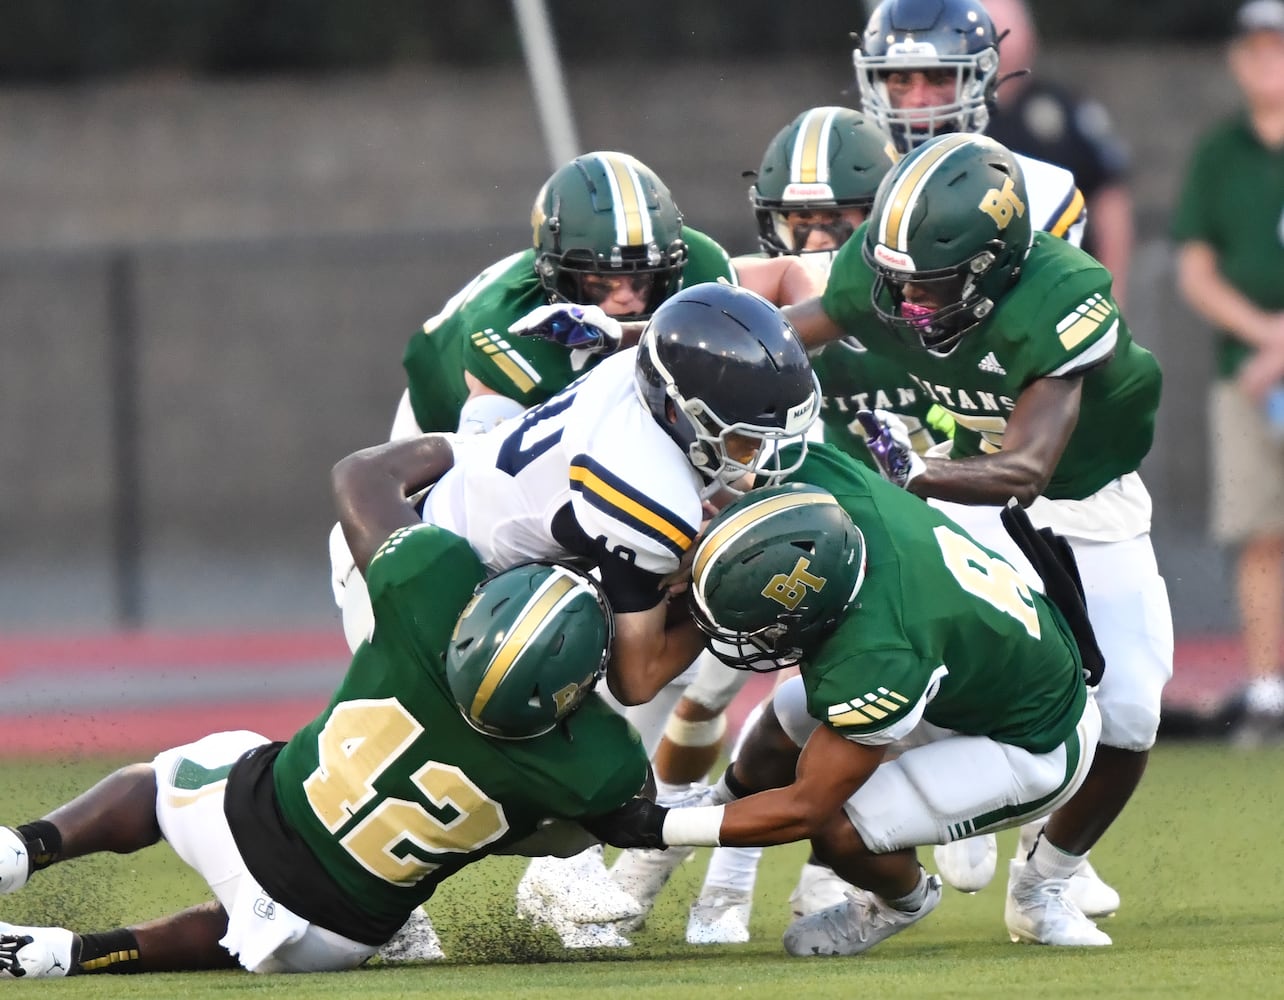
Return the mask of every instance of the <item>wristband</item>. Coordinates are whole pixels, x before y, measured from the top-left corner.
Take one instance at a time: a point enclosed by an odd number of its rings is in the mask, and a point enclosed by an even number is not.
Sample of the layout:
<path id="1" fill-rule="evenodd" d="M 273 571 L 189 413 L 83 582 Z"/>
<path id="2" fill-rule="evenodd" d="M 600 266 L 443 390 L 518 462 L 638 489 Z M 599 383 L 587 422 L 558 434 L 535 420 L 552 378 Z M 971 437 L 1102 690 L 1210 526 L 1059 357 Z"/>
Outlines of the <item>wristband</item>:
<path id="1" fill-rule="evenodd" d="M 669 809 L 665 816 L 662 828 L 662 839 L 667 846 L 720 846 L 720 831 L 725 805 Z"/>

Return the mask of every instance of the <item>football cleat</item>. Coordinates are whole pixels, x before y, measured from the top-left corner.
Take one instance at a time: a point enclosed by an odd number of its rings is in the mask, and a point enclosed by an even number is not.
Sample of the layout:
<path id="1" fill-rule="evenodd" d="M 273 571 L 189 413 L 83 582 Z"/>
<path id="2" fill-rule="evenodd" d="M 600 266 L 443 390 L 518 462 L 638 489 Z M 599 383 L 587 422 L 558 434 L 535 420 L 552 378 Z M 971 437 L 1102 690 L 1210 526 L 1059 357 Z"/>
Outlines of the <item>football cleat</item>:
<path id="1" fill-rule="evenodd" d="M 985 888 L 992 880 L 996 872 L 998 852 L 996 837 L 992 834 L 981 834 L 934 847 L 933 854 L 937 869 L 944 884 L 964 893 L 975 893 Z"/>
<path id="2" fill-rule="evenodd" d="M 1112 945 L 1111 938 L 1097 927 L 1067 895 L 1067 879 L 1041 879 L 1023 862 L 1012 860 L 1010 868 L 1004 917 L 1011 941 L 1067 947 L 1091 947 Z"/>
<path id="3" fill-rule="evenodd" d="M 1089 918 L 1096 919 L 1113 916 L 1117 911 L 1121 903 L 1120 894 L 1100 877 L 1086 857 L 1070 878 L 1066 893 L 1067 897 Z"/>
<path id="4" fill-rule="evenodd" d="M 65 977 L 70 970 L 75 936 L 70 930 L 56 927 L 33 927 L 12 925 L 0 922 L 0 979 L 47 978 Z"/>
<path id="5" fill-rule="evenodd" d="M 1120 894 L 1099 876 L 1086 855 L 1070 879 L 1066 891 L 1067 896 L 1090 920 L 1113 916 L 1121 905 Z M 1043 819 L 1021 826 L 1015 860 L 1024 864 L 1043 828 Z"/>
<path id="6" fill-rule="evenodd" d="M 839 904 L 845 901 L 847 891 L 853 887 L 837 875 L 830 868 L 805 862 L 802 868 L 797 885 L 789 899 L 792 914 L 795 918 L 805 916 Z"/>
<path id="7" fill-rule="evenodd" d="M 389 964 L 443 960 L 445 956 L 439 937 L 424 908 L 420 906 L 415 909 L 400 930 L 376 952 L 375 958 Z"/>
<path id="8" fill-rule="evenodd" d="M 643 907 L 613 880 L 603 861 L 602 847 L 596 846 L 570 858 L 543 857 L 532 859 L 517 888 L 519 912 L 526 905 L 536 909 L 554 908 L 566 920 L 576 923 L 609 923 L 643 914 Z"/>
<path id="9" fill-rule="evenodd" d="M 842 903 L 795 920 L 786 930 L 783 940 L 787 953 L 796 956 L 843 956 L 860 954 L 924 918 L 939 904 L 942 893 L 940 877 L 929 875 L 926 899 L 917 911 L 905 912 L 892 907 L 879 897 L 863 889 L 851 889 Z"/>
<path id="10" fill-rule="evenodd" d="M 717 886 L 709 886 L 691 906 L 686 933 L 686 943 L 695 945 L 747 943 L 750 939 L 749 923 L 752 901 L 751 893 Z"/>
<path id="11" fill-rule="evenodd" d="M 10 894 L 20 889 L 27 883 L 30 873 L 30 858 L 26 843 L 16 831 L 8 827 L 0 827 L 0 894 Z"/>
<path id="12" fill-rule="evenodd" d="M 640 905 L 642 911 L 636 916 L 622 919 L 618 924 L 626 931 L 636 930 L 642 926 L 654 905 L 656 899 L 678 866 L 693 855 L 695 847 L 682 846 L 659 850 L 635 849 L 623 851 L 610 870 L 611 877 L 619 887 Z"/>

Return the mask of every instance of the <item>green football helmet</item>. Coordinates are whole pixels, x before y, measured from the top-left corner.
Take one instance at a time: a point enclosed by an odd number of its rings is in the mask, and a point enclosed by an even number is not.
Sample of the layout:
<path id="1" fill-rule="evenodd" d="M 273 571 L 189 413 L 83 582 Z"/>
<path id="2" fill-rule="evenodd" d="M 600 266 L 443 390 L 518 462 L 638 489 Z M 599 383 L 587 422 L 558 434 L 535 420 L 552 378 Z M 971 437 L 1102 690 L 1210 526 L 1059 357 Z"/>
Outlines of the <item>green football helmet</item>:
<path id="1" fill-rule="evenodd" d="M 531 219 L 536 253 L 535 270 L 551 302 L 563 301 L 582 305 L 600 305 L 601 292 L 593 293 L 593 277 L 625 277 L 648 283 L 645 311 L 614 317 L 621 320 L 647 319 L 658 305 L 679 289 L 688 251 L 682 237 L 683 218 L 667 187 L 654 172 L 630 155 L 616 152 L 595 152 L 579 156 L 556 171 L 542 187 L 534 202 Z"/>
<path id="2" fill-rule="evenodd" d="M 932 354 L 945 357 L 956 348 L 962 336 L 987 317 L 1004 294 L 1017 283 L 1033 238 L 1026 189 L 1021 169 L 1011 152 L 992 138 L 955 132 L 928 141 L 903 158 L 888 176 L 875 201 L 862 247 L 864 258 L 875 273 L 872 295 L 874 310 L 893 330 L 917 341 Z M 911 282 L 931 299 L 929 305 L 906 300 L 905 285 Z"/>
<path id="3" fill-rule="evenodd" d="M 797 664 L 811 655 L 849 609 L 865 578 L 866 558 L 864 537 L 832 494 L 818 486 L 790 483 L 753 490 L 722 510 L 709 524 L 694 555 L 689 600 L 693 618 L 710 639 L 710 649 L 721 661 L 734 668 L 770 671 Z"/>
<path id="4" fill-rule="evenodd" d="M 840 107 L 819 107 L 803 112 L 770 141 L 749 194 L 758 226 L 760 248 L 769 256 L 815 252 L 834 252 L 844 244 L 867 215 L 880 182 L 897 160 L 890 138 L 860 112 Z M 809 238 L 817 231 L 822 245 L 809 248 Z"/>
<path id="5" fill-rule="evenodd" d="M 597 583 L 591 578 L 561 563 L 533 562 L 512 567 L 480 583 L 458 620 L 445 655 L 447 681 L 462 715 L 473 728 L 488 736 L 509 739 L 529 739 L 548 733 L 579 706 L 604 672 L 613 637 L 613 615 Z"/>

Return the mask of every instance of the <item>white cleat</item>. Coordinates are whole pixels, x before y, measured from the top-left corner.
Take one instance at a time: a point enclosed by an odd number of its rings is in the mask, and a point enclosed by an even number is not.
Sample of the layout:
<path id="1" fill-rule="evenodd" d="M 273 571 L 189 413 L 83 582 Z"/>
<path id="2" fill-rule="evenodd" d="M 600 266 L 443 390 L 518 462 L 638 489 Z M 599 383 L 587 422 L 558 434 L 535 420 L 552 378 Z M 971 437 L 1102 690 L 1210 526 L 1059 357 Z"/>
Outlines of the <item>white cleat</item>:
<path id="1" fill-rule="evenodd" d="M 70 969 L 74 935 L 70 930 L 54 927 L 31 927 L 0 923 L 0 979 L 43 978 L 65 977 Z"/>
<path id="2" fill-rule="evenodd" d="M 944 884 L 964 893 L 975 893 L 985 888 L 993 879 L 996 873 L 998 853 L 996 837 L 992 834 L 981 834 L 934 847 L 933 854 L 937 869 Z"/>
<path id="3" fill-rule="evenodd" d="M 1115 915 L 1121 904 L 1120 894 L 1100 877 L 1086 855 L 1070 879 L 1066 894 L 1086 916 L 1094 920 Z M 1025 863 L 1043 828 L 1044 820 L 1024 824 L 1020 829 L 1015 860 Z"/>
<path id="4" fill-rule="evenodd" d="M 653 907 L 657 897 L 678 867 L 693 855 L 695 847 L 682 846 L 662 850 L 634 849 L 623 851 L 610 870 L 610 875 L 617 885 L 642 907 L 638 916 L 623 918 L 618 924 L 625 931 L 636 930 L 642 926 Z"/>
<path id="5" fill-rule="evenodd" d="M 846 956 L 860 954 L 924 918 L 939 904 L 942 894 L 940 877 L 929 875 L 927 896 L 919 910 L 909 913 L 895 909 L 874 894 L 862 889 L 850 889 L 843 903 L 795 920 L 786 930 L 783 940 L 786 951 L 792 956 Z"/>
<path id="6" fill-rule="evenodd" d="M 8 827 L 0 827 L 0 894 L 10 894 L 20 889 L 27 883 L 30 873 L 30 859 L 25 841 L 16 831 Z"/>
<path id="7" fill-rule="evenodd" d="M 421 905 L 415 909 L 400 930 L 385 944 L 380 948 L 375 957 L 387 964 L 434 961 L 446 958 L 438 935 L 424 909 Z"/>
<path id="8" fill-rule="evenodd" d="M 847 899 L 847 892 L 853 887 L 834 873 L 829 867 L 808 863 L 804 863 L 797 886 L 789 898 L 792 914 L 796 919 L 842 903 Z"/>
<path id="9" fill-rule="evenodd" d="M 1120 894 L 1100 877 L 1086 857 L 1070 879 L 1065 894 L 1088 918 L 1097 919 L 1113 916 L 1117 911 L 1121 903 Z"/>
<path id="10" fill-rule="evenodd" d="M 723 944 L 740 944 L 750 941 L 749 921 L 752 904 L 751 893 L 712 885 L 706 889 L 691 907 L 686 932 L 686 943 L 694 945 Z"/>
<path id="11" fill-rule="evenodd" d="M 632 943 L 617 930 L 618 921 L 640 916 L 643 910 L 640 904 L 620 888 L 611 877 L 603 862 L 602 849 L 598 846 L 567 859 L 545 857 L 532 859 L 517 887 L 516 902 L 518 916 L 555 931 L 565 948 L 574 949 L 629 947 Z"/>
<path id="12" fill-rule="evenodd" d="M 555 909 L 559 917 L 573 923 L 609 923 L 643 914 L 643 907 L 613 880 L 603 861 L 602 848 L 598 845 L 570 858 L 543 857 L 532 859 L 517 888 L 519 915 L 525 906 L 535 910 Z"/>
<path id="13" fill-rule="evenodd" d="M 1025 862 L 1011 860 L 1005 908 L 1005 921 L 1011 941 L 1067 947 L 1095 947 L 1112 945 L 1111 938 L 1094 924 L 1067 895 L 1067 880 L 1037 878 L 1033 872 L 1028 873 Z"/>

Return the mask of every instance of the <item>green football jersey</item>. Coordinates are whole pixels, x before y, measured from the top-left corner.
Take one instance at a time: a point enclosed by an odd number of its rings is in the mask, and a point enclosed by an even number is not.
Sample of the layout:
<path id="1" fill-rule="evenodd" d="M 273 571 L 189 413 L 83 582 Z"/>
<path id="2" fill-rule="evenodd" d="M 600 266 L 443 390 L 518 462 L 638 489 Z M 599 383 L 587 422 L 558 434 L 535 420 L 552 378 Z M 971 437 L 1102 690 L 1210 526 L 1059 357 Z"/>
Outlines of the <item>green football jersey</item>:
<path id="1" fill-rule="evenodd" d="M 1080 417 L 1044 494 L 1049 499 L 1084 499 L 1120 476 L 1136 470 L 1152 444 L 1162 378 L 1154 356 L 1134 342 L 1110 292 L 1111 274 L 1090 256 L 1061 239 L 1037 232 L 1018 284 L 1000 299 L 993 312 L 963 337 L 953 352 L 941 358 L 889 329 L 878 317 L 870 301 L 874 275 L 862 256 L 863 226 L 846 244 L 835 261 L 822 302 L 827 314 L 874 353 L 903 365 L 917 386 L 956 421 L 952 456 L 960 458 L 1000 451 L 1008 417 L 1022 391 L 1036 379 L 1084 373 Z"/>
<path id="2" fill-rule="evenodd" d="M 820 418 L 823 424 L 824 441 L 842 450 L 872 469 L 875 465 L 855 417 L 855 411 L 862 409 L 884 409 L 900 415 L 910 433 L 911 442 L 920 453 L 945 436 L 928 425 L 928 414 L 934 405 L 927 394 L 916 385 L 899 362 L 875 355 L 853 338 L 845 338 L 828 345 L 811 359 L 821 387 L 822 396 Z"/>
<path id="3" fill-rule="evenodd" d="M 375 617 L 374 637 L 359 648 L 329 707 L 290 740 L 276 760 L 273 777 L 280 812 L 353 903 L 381 920 L 405 914 L 431 895 L 437 883 L 463 866 L 534 832 L 543 818 L 575 819 L 612 810 L 637 793 L 647 775 L 647 760 L 636 732 L 595 693 L 555 731 L 529 740 L 498 740 L 481 735 L 466 723 L 452 697 L 445 677 L 444 652 L 458 617 L 485 571 L 464 540 L 426 523 L 394 532 L 369 565 L 367 579 Z"/>
<path id="4" fill-rule="evenodd" d="M 865 537 L 867 572 L 856 600 L 834 632 L 801 668 L 810 713 L 848 739 L 879 744 L 903 737 L 921 716 L 931 724 L 968 734 L 985 736 L 1035 752 L 1047 752 L 1064 742 L 1074 731 L 1087 700 L 1080 656 L 1068 624 L 1052 604 L 1026 585 L 1012 566 L 974 541 L 940 511 L 897 488 L 835 449 L 817 444 L 789 481 L 813 484 L 831 491 Z"/>
<path id="5" fill-rule="evenodd" d="M 566 348 L 535 338 L 508 335 L 509 326 L 549 300 L 534 269 L 535 253 L 533 249 L 511 255 L 486 268 L 459 292 L 410 339 L 403 357 L 411 405 L 420 428 L 427 432 L 455 431 L 459 414 L 469 394 L 464 375 L 466 370 L 489 388 L 528 407 L 549 399 L 582 373 L 572 370 L 571 354 Z M 685 226 L 682 233 L 689 255 L 683 271 L 683 287 L 724 278 L 734 283 L 733 271 L 725 250 L 708 236 Z"/>

